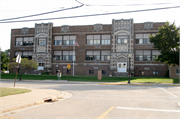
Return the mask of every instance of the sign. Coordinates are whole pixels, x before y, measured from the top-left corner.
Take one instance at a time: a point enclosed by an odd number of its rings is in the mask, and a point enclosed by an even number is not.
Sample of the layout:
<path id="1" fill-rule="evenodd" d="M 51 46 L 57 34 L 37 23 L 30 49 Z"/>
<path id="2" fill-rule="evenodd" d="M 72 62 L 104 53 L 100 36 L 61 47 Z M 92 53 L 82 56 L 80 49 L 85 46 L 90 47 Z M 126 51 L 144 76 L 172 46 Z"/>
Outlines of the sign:
<path id="1" fill-rule="evenodd" d="M 71 67 L 70 63 L 69 65 L 68 63 L 67 68 L 70 69 Z"/>
<path id="2" fill-rule="evenodd" d="M 21 57 L 19 53 L 17 57 L 16 56 L 16 61 L 17 63 L 21 63 Z"/>

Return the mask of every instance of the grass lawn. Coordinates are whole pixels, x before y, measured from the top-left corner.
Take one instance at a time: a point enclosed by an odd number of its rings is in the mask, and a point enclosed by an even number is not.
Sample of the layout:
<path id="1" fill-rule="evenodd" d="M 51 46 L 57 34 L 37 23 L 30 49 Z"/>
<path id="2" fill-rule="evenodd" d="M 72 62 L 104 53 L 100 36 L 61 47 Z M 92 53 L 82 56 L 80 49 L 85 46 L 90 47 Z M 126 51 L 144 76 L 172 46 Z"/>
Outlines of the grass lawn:
<path id="1" fill-rule="evenodd" d="M 11 95 L 20 94 L 30 92 L 31 90 L 26 89 L 12 88 L 0 87 L 0 97 Z"/>
<path id="2" fill-rule="evenodd" d="M 97 82 L 128 82 L 128 77 L 113 77 L 103 76 L 101 81 L 97 80 L 97 76 L 69 76 L 69 80 L 72 81 L 80 81 Z M 134 83 L 179 83 L 179 79 L 177 78 L 170 78 L 154 77 L 131 77 L 131 82 Z M 22 74 L 21 77 L 23 81 L 23 79 L 26 80 L 58 80 L 57 76 L 55 75 L 30 75 Z M 15 79 L 15 74 L 1 74 L 1 78 L 4 79 Z M 68 76 L 67 75 L 63 75 L 61 78 L 61 80 L 68 80 Z M 19 80 L 19 74 L 17 77 L 17 80 Z"/>

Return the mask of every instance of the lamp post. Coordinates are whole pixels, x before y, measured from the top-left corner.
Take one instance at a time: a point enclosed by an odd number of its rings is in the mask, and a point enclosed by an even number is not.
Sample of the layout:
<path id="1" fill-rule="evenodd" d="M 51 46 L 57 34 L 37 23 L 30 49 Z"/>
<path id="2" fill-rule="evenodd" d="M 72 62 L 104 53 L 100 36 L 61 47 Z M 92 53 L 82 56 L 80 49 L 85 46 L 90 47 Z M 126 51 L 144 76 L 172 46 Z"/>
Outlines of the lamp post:
<path id="1" fill-rule="evenodd" d="M 131 54 L 129 54 L 128 58 L 129 56 L 129 73 L 128 80 L 128 84 L 130 84 L 130 62 Z"/>

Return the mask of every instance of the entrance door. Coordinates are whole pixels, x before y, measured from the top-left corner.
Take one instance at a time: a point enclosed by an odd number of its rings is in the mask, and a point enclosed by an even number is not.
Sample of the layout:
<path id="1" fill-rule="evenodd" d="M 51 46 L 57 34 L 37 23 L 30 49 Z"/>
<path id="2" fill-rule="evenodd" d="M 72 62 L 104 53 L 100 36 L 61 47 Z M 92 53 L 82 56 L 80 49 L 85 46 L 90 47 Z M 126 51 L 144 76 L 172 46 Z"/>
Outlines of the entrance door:
<path id="1" fill-rule="evenodd" d="M 125 62 L 119 62 L 117 65 L 117 72 L 126 72 L 127 67 L 127 63 Z"/>

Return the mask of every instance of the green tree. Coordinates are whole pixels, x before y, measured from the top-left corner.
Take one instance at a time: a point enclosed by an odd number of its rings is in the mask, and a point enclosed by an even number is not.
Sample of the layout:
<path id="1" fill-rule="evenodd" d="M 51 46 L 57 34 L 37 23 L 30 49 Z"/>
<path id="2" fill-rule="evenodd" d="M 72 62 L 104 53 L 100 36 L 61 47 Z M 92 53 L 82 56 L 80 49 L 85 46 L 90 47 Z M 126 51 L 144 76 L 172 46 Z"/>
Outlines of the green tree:
<path id="1" fill-rule="evenodd" d="M 155 60 L 155 61 L 159 61 L 166 64 L 171 65 L 179 65 L 179 37 L 180 33 L 179 32 L 179 27 L 178 29 L 175 25 L 175 23 L 171 24 L 168 22 L 166 22 L 164 26 L 160 27 L 159 28 L 159 32 L 155 35 L 157 36 L 154 36 L 150 35 L 150 42 L 154 44 L 154 48 L 157 48 L 158 50 L 161 54 L 159 55 L 158 56 Z"/>
<path id="2" fill-rule="evenodd" d="M 21 61 L 21 65 L 24 69 L 25 67 L 26 72 L 28 73 L 29 70 L 36 70 L 38 67 L 38 62 L 37 62 L 34 60 L 30 60 L 27 58 L 22 58 Z M 16 64 L 15 60 L 16 62 L 16 58 L 13 59 L 14 62 L 9 63 L 9 69 L 13 68 L 17 66 L 17 62 Z"/>
<path id="3" fill-rule="evenodd" d="M 7 67 L 9 62 L 9 58 L 7 52 L 1 52 L 1 70 L 5 71 L 6 69 L 7 71 Z"/>

